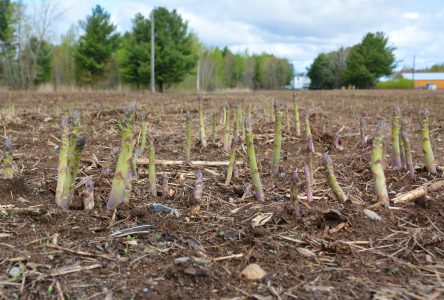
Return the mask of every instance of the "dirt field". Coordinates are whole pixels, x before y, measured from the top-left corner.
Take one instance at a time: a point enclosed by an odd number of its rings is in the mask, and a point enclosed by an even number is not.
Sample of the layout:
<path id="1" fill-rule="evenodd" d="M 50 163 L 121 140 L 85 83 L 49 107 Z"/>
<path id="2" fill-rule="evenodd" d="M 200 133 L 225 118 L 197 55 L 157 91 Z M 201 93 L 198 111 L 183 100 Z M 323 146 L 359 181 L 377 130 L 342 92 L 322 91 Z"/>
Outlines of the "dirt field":
<path id="1" fill-rule="evenodd" d="M 386 133 L 386 175 L 390 197 L 441 179 L 429 175 L 423 166 L 418 112 L 427 105 L 431 112 L 431 139 L 438 165 L 444 164 L 444 93 L 440 91 L 334 91 L 332 92 L 297 92 L 301 111 L 310 108 L 316 155 L 314 163 L 316 185 L 314 192 L 315 200 L 309 205 L 300 204 L 302 216 L 289 215 L 287 211 L 291 172 L 298 168 L 301 181 L 300 197 L 305 197 L 305 178 L 302 173 L 306 146 L 305 136 L 295 137 L 293 128 L 284 134 L 282 152 L 282 179 L 269 176 L 275 126 L 267 110 L 274 99 L 289 105 L 289 114 L 293 125 L 292 92 L 282 92 L 206 95 L 204 102 L 209 147 L 200 147 L 197 102 L 194 95 L 172 94 L 151 96 L 147 94 L 90 93 L 76 94 L 0 93 L 1 119 L 1 144 L 6 136 L 13 140 L 16 175 L 12 180 L 0 179 L 0 298 L 8 299 L 343 299 L 443 299 L 444 295 L 444 195 L 442 191 L 406 204 L 372 208 L 383 219 L 371 222 L 362 211 L 374 204 L 375 196 L 369 163 L 371 147 L 359 148 L 359 114 L 367 113 L 367 136 L 373 136 L 378 118 L 389 120 L 393 108 L 399 104 L 403 115 L 408 117 L 417 177 L 413 181 L 403 172 L 390 168 L 391 132 Z M 223 126 L 220 122 L 223 104 L 235 108 L 242 98 L 246 109 L 251 103 L 254 122 L 255 145 L 266 198 L 265 204 L 259 203 L 246 189 L 251 182 L 246 164 L 240 166 L 239 175 L 229 187 L 224 186 L 226 167 L 200 167 L 204 177 L 204 194 L 199 216 L 190 217 L 190 207 L 193 203 L 194 171 L 198 168 L 190 166 L 157 165 L 158 183 L 162 173 L 168 174 L 171 193 L 168 199 L 149 195 L 146 165 L 138 165 L 139 178 L 135 180 L 129 205 L 121 205 L 117 211 L 106 209 L 105 204 L 110 191 L 111 179 L 100 177 L 102 166 L 111 148 L 120 144 L 117 122 L 129 100 L 136 100 L 138 112 L 145 111 L 154 134 L 157 159 L 173 160 L 184 159 L 183 146 L 186 110 L 191 111 L 194 122 L 192 160 L 227 161 L 229 156 L 222 148 Z M 80 203 L 80 195 L 86 178 L 93 177 L 96 187 L 96 205 L 93 211 L 83 211 L 79 205 L 70 210 L 60 210 L 54 202 L 61 117 L 76 107 L 81 111 L 82 132 L 86 134 L 86 146 L 82 156 L 75 199 Z M 326 183 L 320 155 L 326 150 L 332 155 L 337 179 L 351 200 L 344 204 L 338 202 Z M 240 278 L 241 271 L 252 262 L 258 264 L 267 274 L 263 280 L 251 281 Z M 141 233 L 114 237 L 111 233 L 146 223 L 155 226 Z M 153 201 L 179 209 L 180 216 L 155 212 L 148 207 Z M 211 112 L 218 113 L 217 144 L 211 144 Z M 343 126 L 340 141 L 344 151 L 332 148 L 331 136 Z M 252 220 L 261 213 L 273 215 L 265 224 L 253 227 Z M 239 159 L 246 161 L 242 148 L 238 153 Z M 8 99 L 15 103 L 15 112 L 11 111 Z M 341 214 L 328 213 L 332 208 Z"/>

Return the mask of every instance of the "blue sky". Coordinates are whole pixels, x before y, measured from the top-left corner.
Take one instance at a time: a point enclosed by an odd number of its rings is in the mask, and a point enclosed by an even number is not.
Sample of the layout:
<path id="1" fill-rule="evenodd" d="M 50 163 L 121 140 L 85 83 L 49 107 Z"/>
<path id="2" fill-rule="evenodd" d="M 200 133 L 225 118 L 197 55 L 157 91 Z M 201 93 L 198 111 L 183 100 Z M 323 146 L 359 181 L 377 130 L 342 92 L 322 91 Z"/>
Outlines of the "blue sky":
<path id="1" fill-rule="evenodd" d="M 397 48 L 396 55 L 400 67 L 412 65 L 412 57 L 416 54 L 416 65 L 421 68 L 436 63 L 444 63 L 444 0 L 438 0 L 313 0 L 211 0 L 207 1 L 177 0 L 152 1 L 128 0 L 92 1 L 88 0 L 58 0 L 60 14 L 53 24 L 52 35 L 55 40 L 62 33 L 66 32 L 70 26 L 85 18 L 95 4 L 101 4 L 111 15 L 112 20 L 117 26 L 118 30 L 122 32 L 130 29 L 132 17 L 138 12 L 147 16 L 154 6 L 164 6 L 170 9 L 175 8 L 189 23 L 189 27 L 207 46 L 226 46 L 235 51 L 247 49 L 254 53 L 266 51 L 289 59 L 294 63 L 296 71 L 304 71 L 317 54 L 334 50 L 341 46 L 349 46 L 359 42 L 366 32 L 383 31 L 389 36 L 390 44 Z"/>

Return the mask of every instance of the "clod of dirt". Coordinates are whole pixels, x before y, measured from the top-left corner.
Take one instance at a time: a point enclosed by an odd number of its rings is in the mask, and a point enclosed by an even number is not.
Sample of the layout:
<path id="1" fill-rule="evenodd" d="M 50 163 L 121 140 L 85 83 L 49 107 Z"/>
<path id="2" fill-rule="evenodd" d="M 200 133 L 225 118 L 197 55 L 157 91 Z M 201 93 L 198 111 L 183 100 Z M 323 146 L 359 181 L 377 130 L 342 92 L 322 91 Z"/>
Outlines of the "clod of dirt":
<path id="1" fill-rule="evenodd" d="M 256 280 L 260 280 L 266 277 L 267 273 L 258 265 L 253 263 L 253 264 L 248 265 L 241 273 L 240 275 L 242 279 L 248 280 L 252 280 L 252 281 Z"/>

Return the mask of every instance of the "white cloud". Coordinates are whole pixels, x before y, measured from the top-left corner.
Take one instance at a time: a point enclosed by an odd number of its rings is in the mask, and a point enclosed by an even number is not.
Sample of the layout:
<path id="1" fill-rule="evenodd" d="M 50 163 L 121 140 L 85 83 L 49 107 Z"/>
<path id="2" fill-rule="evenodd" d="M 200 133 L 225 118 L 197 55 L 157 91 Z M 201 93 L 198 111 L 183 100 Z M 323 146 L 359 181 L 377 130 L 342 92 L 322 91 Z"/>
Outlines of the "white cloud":
<path id="1" fill-rule="evenodd" d="M 153 6 L 165 6 L 169 9 L 175 8 L 189 23 L 190 29 L 197 34 L 204 44 L 211 46 L 227 46 L 234 51 L 247 49 L 251 52 L 269 52 L 286 57 L 293 61 L 297 70 L 304 70 L 318 53 L 336 50 L 342 46 L 351 46 L 359 42 L 367 32 L 384 31 L 389 37 L 390 42 L 396 49 L 397 59 L 406 63 L 410 62 L 413 55 L 417 56 L 418 64 L 430 64 L 443 62 L 444 34 L 440 32 L 444 25 L 444 7 L 441 0 L 429 0 L 419 3 L 415 0 L 403 0 L 401 6 L 399 1 L 385 0 L 307 0 L 216 0 L 210 1 L 188 0 L 165 0 L 161 1 L 131 0 L 98 0 L 110 13 L 120 32 L 131 28 L 131 20 L 138 11 L 147 16 Z M 92 2 L 87 0 L 76 0 L 75 5 L 67 1 L 63 5 L 67 8 L 58 28 L 58 32 L 65 32 L 70 25 L 90 14 Z"/>

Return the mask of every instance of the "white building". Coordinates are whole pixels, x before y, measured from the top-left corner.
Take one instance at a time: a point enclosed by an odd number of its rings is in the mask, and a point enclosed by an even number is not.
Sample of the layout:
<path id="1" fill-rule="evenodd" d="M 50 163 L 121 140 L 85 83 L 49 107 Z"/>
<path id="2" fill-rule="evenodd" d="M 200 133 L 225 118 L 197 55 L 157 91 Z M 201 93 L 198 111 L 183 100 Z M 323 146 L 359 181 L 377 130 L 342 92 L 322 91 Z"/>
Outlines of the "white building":
<path id="1" fill-rule="evenodd" d="M 292 85 L 293 88 L 296 89 L 308 89 L 311 82 L 310 78 L 304 73 L 299 73 L 301 74 L 296 74 L 296 75 L 293 80 Z"/>

